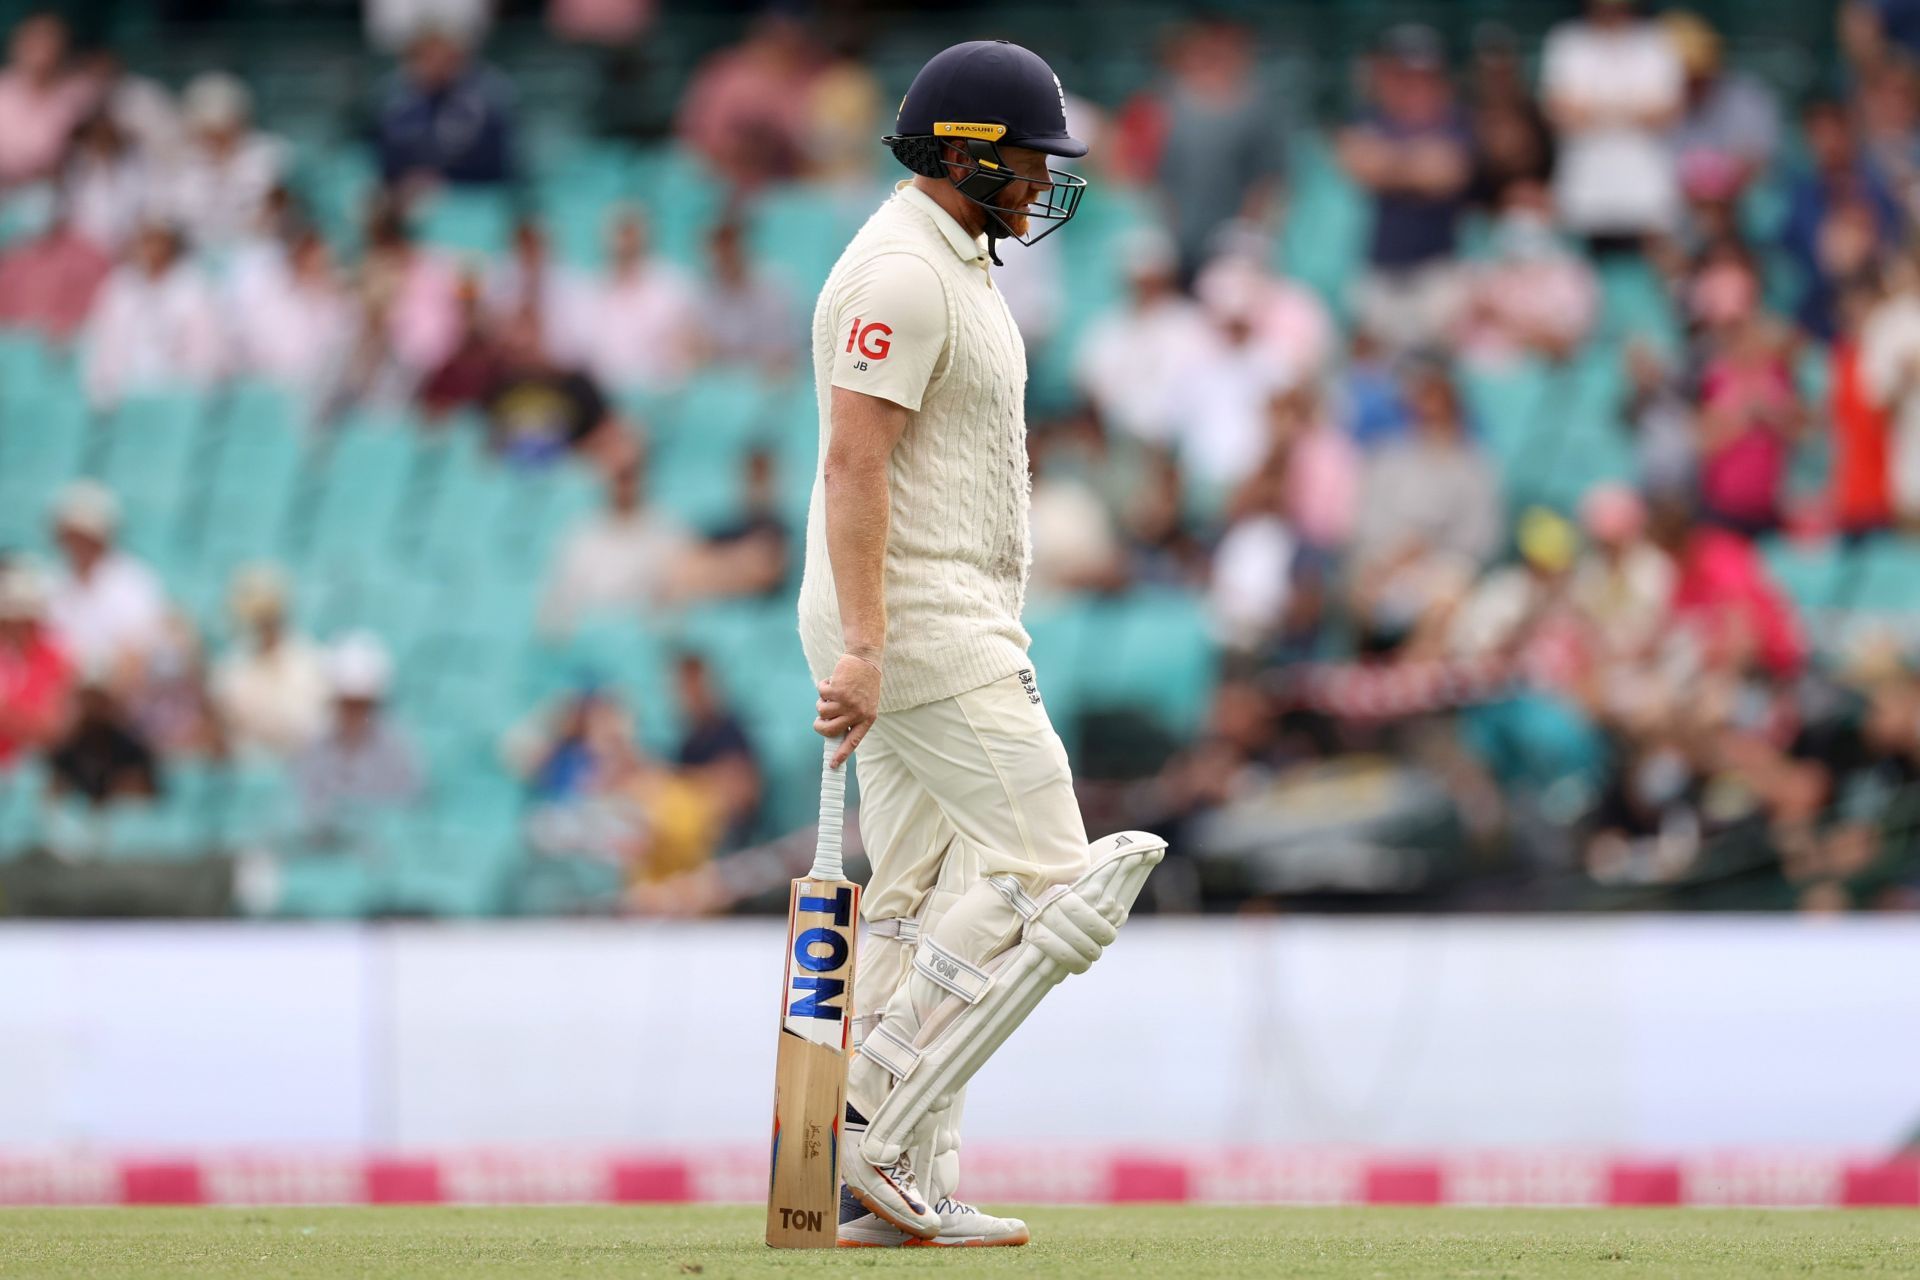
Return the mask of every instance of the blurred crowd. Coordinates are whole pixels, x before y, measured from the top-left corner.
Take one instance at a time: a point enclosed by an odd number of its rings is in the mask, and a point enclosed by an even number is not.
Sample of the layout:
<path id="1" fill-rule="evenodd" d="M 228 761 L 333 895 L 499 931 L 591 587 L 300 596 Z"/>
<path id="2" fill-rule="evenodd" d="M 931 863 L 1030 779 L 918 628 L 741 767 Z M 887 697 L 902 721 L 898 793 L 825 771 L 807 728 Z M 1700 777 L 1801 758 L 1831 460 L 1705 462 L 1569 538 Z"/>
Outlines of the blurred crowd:
<path id="1" fill-rule="evenodd" d="M 1819 95 L 1793 101 L 1734 63 L 1713 27 L 1690 12 L 1592 0 L 1537 47 L 1488 25 L 1461 51 L 1419 24 L 1385 29 L 1359 67 L 1352 117 L 1307 137 L 1366 216 L 1361 262 L 1332 295 L 1282 254 L 1306 155 L 1253 33 L 1230 19 L 1194 19 L 1168 32 L 1153 82 L 1120 102 L 1067 97 L 1100 196 L 1143 210 L 1101 259 L 1116 301 L 1076 326 L 1062 298 L 1089 285 L 1058 236 L 996 272 L 1032 350 L 1062 362 L 1071 394 L 1032 422 L 1035 607 L 1162 587 L 1203 599 L 1221 676 L 1199 735 L 1145 742 L 1129 777 L 1088 777 L 1089 826 L 1158 826 L 1186 851 L 1205 850 L 1227 815 L 1281 804 L 1318 763 L 1360 757 L 1443 780 L 1473 866 L 1524 869 L 1517 904 L 1539 883 L 1631 890 L 1729 881 L 1762 886 L 1750 903 L 1824 909 L 1920 907 L 1920 685 L 1905 634 L 1867 630 L 1829 648 L 1769 570 L 1769 547 L 1833 540 L 1861 555 L 1920 533 L 1920 30 L 1891 2 L 1852 0 L 1837 14 L 1845 63 Z M 702 535 L 647 504 L 647 402 L 709 368 L 804 376 L 804 298 L 752 250 L 753 201 L 789 183 L 856 206 L 885 192 L 885 95 L 872 69 L 782 10 L 694 69 L 672 129 L 726 194 L 693 269 L 654 251 L 647 208 L 616 209 L 596 269 L 561 263 L 538 216 L 520 219 L 504 256 L 473 262 L 418 241 L 418 212 L 464 189 L 513 189 L 526 174 L 514 87 L 478 54 L 487 7 L 454 5 L 425 21 L 400 4 L 369 6 L 369 27 L 398 60 L 367 125 L 379 181 L 352 244 L 329 240 L 301 200 L 295 149 L 257 118 L 241 77 L 207 71 L 173 93 L 103 52 L 78 52 L 51 13 L 12 29 L 0 91 L 0 210 L 25 231 L 0 246 L 0 324 L 69 346 L 91 404 L 247 377 L 297 390 L 321 425 L 353 410 L 403 407 L 437 431 L 479 426 L 493 455 L 517 470 L 582 459 L 605 483 L 604 509 L 568 535 L 542 589 L 539 625 L 556 632 L 608 610 L 659 614 L 696 600 L 779 598 L 794 564 L 768 454 L 748 461 L 744 523 Z M 380 713 L 394 666 L 378 637 L 356 634 L 324 646 L 289 629 L 285 575 L 254 565 L 232 583 L 233 633 L 217 655 L 168 606 L 166 584 L 115 542 L 115 495 L 83 482 L 55 503 L 59 564 L 13 563 L 0 579 L 0 763 L 43 752 L 52 785 L 100 801 L 154 790 L 156 757 L 260 750 L 292 760 L 306 817 L 415 800 L 426 783 L 406 734 Z M 671 760 L 649 756 L 617 691 L 589 683 L 502 734 L 502 764 L 525 782 L 534 847 L 597 850 L 662 879 L 751 839 L 762 785 L 754 749 L 696 654 L 676 667 L 685 737 Z M 1561 424 L 1552 391 L 1575 370 L 1618 388 L 1606 416 L 1628 467 L 1534 502 L 1482 408 L 1487 395 L 1532 378 L 1550 388 L 1521 451 L 1552 458 Z M 645 39 L 651 5 L 554 4 L 556 33 L 615 46 Z M 1610 280 L 1646 279 L 1667 326 L 1609 325 Z M 1259 894 L 1197 873 L 1189 902 Z M 1153 739 L 1152 727 L 1110 715 L 1096 732 Z M 1814 485 L 1797 480 L 1797 458 L 1831 459 Z"/>

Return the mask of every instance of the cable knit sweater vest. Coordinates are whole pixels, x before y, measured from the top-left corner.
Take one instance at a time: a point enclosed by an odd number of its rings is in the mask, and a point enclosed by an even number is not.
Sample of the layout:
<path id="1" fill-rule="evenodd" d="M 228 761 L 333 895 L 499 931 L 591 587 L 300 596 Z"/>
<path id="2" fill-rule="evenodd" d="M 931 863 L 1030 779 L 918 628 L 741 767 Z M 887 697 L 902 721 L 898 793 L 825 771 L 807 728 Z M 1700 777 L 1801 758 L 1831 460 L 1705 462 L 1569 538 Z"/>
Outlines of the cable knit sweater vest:
<path id="1" fill-rule="evenodd" d="M 814 312 L 812 332 L 822 467 L 830 438 L 831 377 L 839 342 L 837 294 L 853 266 L 879 254 L 910 253 L 932 266 L 944 293 L 948 334 L 919 409 L 912 414 L 889 463 L 891 519 L 884 578 L 888 625 L 880 710 L 884 713 L 933 702 L 994 681 L 1027 666 L 1028 637 L 1020 621 L 1030 554 L 1028 523 L 1029 489 L 1024 418 L 1025 358 L 1023 342 L 1002 297 L 982 268 L 962 258 L 919 194 L 905 189 L 886 202 L 859 231 L 830 273 Z M 844 645 L 827 545 L 822 470 L 817 467 L 809 514 L 799 616 L 802 645 L 816 680 L 827 678 Z"/>

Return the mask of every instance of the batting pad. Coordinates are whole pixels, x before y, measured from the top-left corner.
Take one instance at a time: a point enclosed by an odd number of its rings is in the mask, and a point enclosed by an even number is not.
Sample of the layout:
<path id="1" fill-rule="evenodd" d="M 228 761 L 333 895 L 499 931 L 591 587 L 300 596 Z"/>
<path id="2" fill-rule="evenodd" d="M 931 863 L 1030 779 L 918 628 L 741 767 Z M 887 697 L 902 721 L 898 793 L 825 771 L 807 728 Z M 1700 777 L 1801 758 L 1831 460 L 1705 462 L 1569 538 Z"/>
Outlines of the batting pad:
<path id="1" fill-rule="evenodd" d="M 945 1005 L 925 1023 L 925 1043 L 910 1046 L 867 1038 L 866 1053 L 883 1062 L 897 1080 L 872 1118 L 860 1150 L 863 1158 L 877 1165 L 890 1165 L 909 1147 L 927 1116 L 942 1110 L 1054 986 L 1070 974 L 1084 973 L 1114 939 L 1151 870 L 1163 858 L 1167 842 L 1152 833 L 1132 831 L 1112 834 L 1090 846 L 1091 869 L 1070 885 L 1057 886 L 1035 901 L 1011 881 L 991 880 L 1026 921 L 1019 941 L 983 966 L 963 965 L 953 955 L 930 949 L 923 935 L 915 968 L 949 993 Z"/>

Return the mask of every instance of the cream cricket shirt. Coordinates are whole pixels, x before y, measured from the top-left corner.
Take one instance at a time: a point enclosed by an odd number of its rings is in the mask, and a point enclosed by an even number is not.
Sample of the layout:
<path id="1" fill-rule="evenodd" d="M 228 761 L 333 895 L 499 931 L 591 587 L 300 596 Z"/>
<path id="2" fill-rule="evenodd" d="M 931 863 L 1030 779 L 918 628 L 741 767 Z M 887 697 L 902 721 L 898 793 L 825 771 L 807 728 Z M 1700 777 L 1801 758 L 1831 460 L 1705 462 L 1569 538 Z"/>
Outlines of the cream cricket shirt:
<path id="1" fill-rule="evenodd" d="M 884 580 L 889 625 L 880 711 L 896 711 L 954 696 L 1024 669 L 1029 639 L 1019 622 L 1030 556 L 1024 403 L 1025 349 L 1007 307 L 990 279 L 985 239 L 970 236 L 930 198 L 903 181 L 849 244 L 828 278 L 814 312 L 812 335 L 822 461 L 829 444 L 831 387 L 840 386 L 891 400 L 912 411 L 890 462 L 891 521 Z M 798 615 L 803 646 L 816 681 L 828 675 L 844 647 L 825 534 L 824 485 L 816 470 Z"/>

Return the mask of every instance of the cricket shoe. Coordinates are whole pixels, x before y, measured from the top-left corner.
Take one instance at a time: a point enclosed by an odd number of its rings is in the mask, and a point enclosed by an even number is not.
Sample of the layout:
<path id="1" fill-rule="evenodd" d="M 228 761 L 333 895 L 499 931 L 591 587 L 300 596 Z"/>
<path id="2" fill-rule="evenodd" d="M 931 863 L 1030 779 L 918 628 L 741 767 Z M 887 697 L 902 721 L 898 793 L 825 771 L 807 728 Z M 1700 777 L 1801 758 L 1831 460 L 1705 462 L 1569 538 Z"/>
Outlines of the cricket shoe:
<path id="1" fill-rule="evenodd" d="M 910 1158 L 904 1151 L 895 1162 L 886 1166 L 873 1165 L 861 1156 L 859 1149 L 868 1127 L 865 1118 L 849 1103 L 843 1126 L 843 1201 L 848 1194 L 884 1223 L 920 1240 L 931 1240 L 939 1234 L 943 1226 L 941 1216 L 929 1207 L 918 1186 Z"/>
<path id="2" fill-rule="evenodd" d="M 856 1199 L 843 1187 L 838 1242 L 839 1247 L 1009 1247 L 1026 1245 L 1031 1238 L 1024 1221 L 990 1215 L 954 1198 L 943 1199 L 934 1206 L 943 1223 L 939 1234 L 930 1240 L 912 1236 L 866 1210 Z"/>

